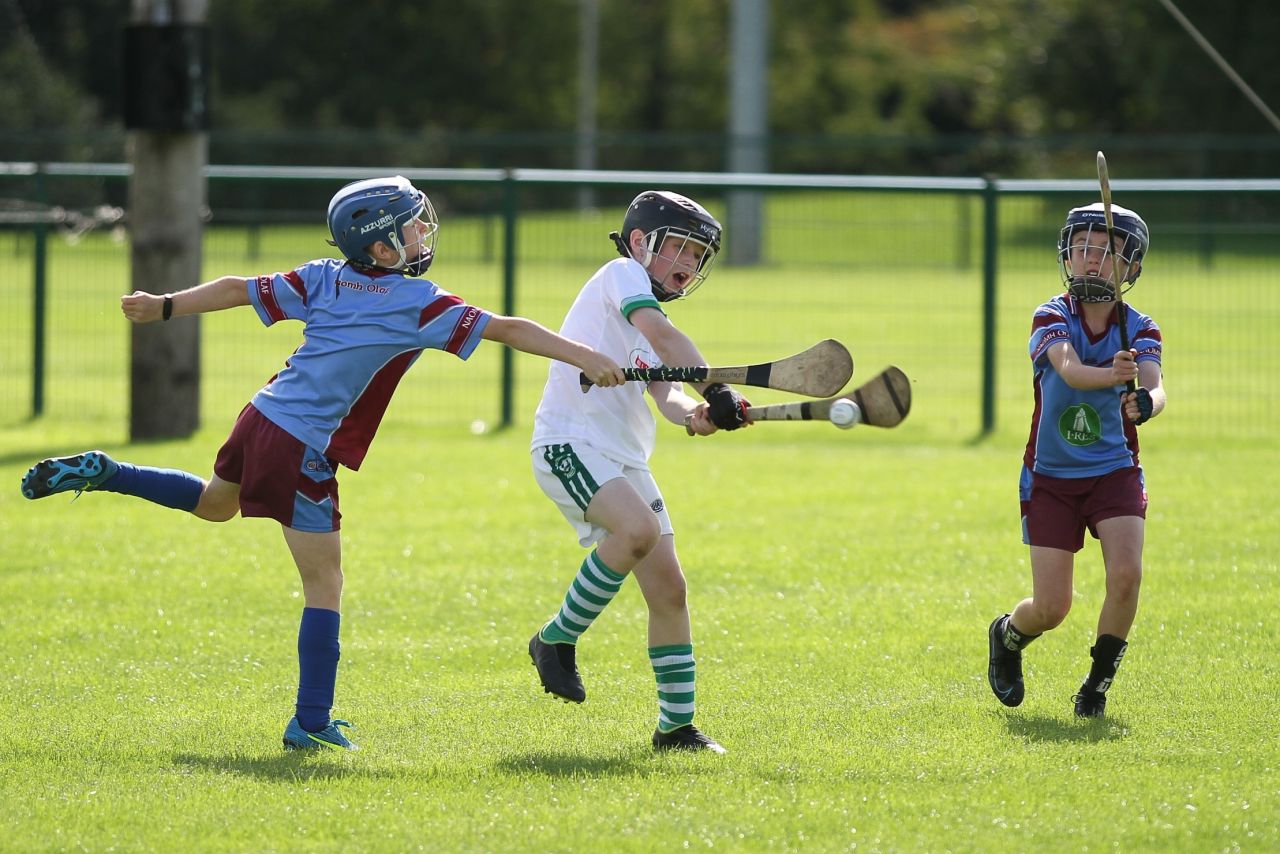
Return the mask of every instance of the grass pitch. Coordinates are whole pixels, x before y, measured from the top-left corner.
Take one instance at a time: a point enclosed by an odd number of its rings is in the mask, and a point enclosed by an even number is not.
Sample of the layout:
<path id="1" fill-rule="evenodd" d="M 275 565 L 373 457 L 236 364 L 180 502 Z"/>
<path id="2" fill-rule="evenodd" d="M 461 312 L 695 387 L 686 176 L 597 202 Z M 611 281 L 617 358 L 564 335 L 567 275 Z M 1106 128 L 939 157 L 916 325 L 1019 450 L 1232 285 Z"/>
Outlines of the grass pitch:
<path id="1" fill-rule="evenodd" d="M 347 586 L 336 714 L 355 721 L 359 754 L 291 755 L 279 749 L 295 688 L 298 584 L 275 523 L 248 519 L 217 526 L 118 495 L 24 501 L 15 488 L 29 461 L 62 445 L 36 428 L 0 434 L 0 598 L 5 602 L 0 794 L 9 806 L 0 824 L 10 850 L 624 850 L 1269 850 L 1280 844 L 1276 680 L 1276 533 L 1259 450 L 1157 443 L 1147 456 L 1152 502 L 1142 606 L 1106 720 L 1074 721 L 1069 700 L 1084 673 L 1104 581 L 1096 542 L 1078 560 L 1076 606 L 1065 624 L 1028 650 L 1028 701 L 1006 711 L 985 685 L 985 625 L 1028 591 L 1028 569 L 1015 518 L 1019 437 L 948 447 L 896 444 L 867 427 L 847 433 L 819 424 L 763 424 L 743 433 L 689 441 L 674 426 L 663 436 L 655 466 L 673 511 L 691 595 L 699 673 L 699 724 L 731 749 L 727 757 L 654 755 L 647 744 L 657 716 L 642 600 L 631 582 L 579 646 L 589 700 L 579 708 L 545 698 L 524 649 L 528 637 L 556 606 L 583 553 L 531 480 L 522 430 L 475 438 L 464 430 L 387 429 L 376 441 L 365 470 L 342 475 Z M 106 448 L 130 460 L 206 471 L 224 431 L 212 429 L 187 442 Z"/>
<path id="2" fill-rule="evenodd" d="M 115 303 L 127 280 L 122 249 L 92 240 L 54 254 L 48 415 L 29 420 L 28 298 L 8 289 L 0 357 L 0 586 L 1 848 L 9 850 L 390 851 L 559 851 L 762 850 L 1265 851 L 1280 848 L 1276 554 L 1280 552 L 1273 497 L 1276 353 L 1267 343 L 1277 312 L 1262 258 L 1215 258 L 1218 279 L 1177 262 L 1174 241 L 1133 297 L 1166 331 L 1170 409 L 1141 431 L 1151 503 L 1140 614 L 1104 720 L 1075 721 L 1069 700 L 1085 673 L 1104 581 L 1096 541 L 1077 559 L 1076 604 L 1066 623 L 1027 651 L 1028 700 L 1015 711 L 999 706 L 986 685 L 986 625 L 1030 590 L 1026 551 L 1019 541 L 1016 482 L 1030 405 L 1024 337 L 1032 308 L 1055 288 L 1051 249 L 1001 267 L 998 432 L 978 442 L 978 296 L 973 271 L 899 254 L 828 266 L 724 270 L 677 318 L 721 364 L 790 354 L 828 335 L 849 342 L 862 380 L 895 361 L 916 381 L 914 412 L 896 431 L 779 423 L 695 441 L 667 425 L 653 464 L 672 511 L 690 590 L 699 673 L 697 723 L 731 750 L 725 757 L 652 754 L 656 694 L 645 651 L 645 608 L 632 582 L 582 641 L 579 656 L 590 698 L 580 708 L 547 700 L 524 651 L 528 636 L 554 611 L 584 552 L 533 482 L 527 456 L 528 422 L 546 367 L 518 358 L 515 429 L 473 436 L 468 426 L 496 416 L 498 348 L 486 343 L 466 365 L 432 353 L 408 375 L 361 473 L 341 473 L 347 585 L 336 715 L 356 722 L 357 754 L 293 755 L 279 748 L 295 690 L 299 585 L 276 525 L 260 519 L 215 525 L 113 494 L 24 501 L 17 482 L 35 459 L 99 446 L 125 460 L 207 473 L 239 407 L 297 345 L 297 327 L 262 330 L 248 309 L 205 318 L 204 430 L 185 442 L 125 444 L 127 332 Z M 520 310 L 554 326 L 587 270 L 553 247 L 522 266 Z M 207 238 L 208 275 L 280 269 L 312 254 L 286 233 L 263 235 L 262 256 L 247 262 L 228 233 Z M 440 261 L 442 283 L 481 305 L 497 308 L 501 285 L 493 263 Z M 520 245 L 539 249 L 560 226 L 536 232 Z"/>

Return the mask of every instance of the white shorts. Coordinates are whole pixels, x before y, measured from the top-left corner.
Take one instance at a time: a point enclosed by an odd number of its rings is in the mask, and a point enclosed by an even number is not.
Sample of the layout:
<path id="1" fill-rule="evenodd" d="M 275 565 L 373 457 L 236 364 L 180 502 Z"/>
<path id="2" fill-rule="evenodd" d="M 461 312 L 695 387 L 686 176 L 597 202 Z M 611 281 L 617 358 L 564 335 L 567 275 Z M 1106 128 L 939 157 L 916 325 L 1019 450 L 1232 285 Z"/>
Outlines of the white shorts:
<path id="1" fill-rule="evenodd" d="M 657 484 L 649 470 L 626 466 L 601 455 L 589 446 L 560 444 L 533 448 L 531 456 L 535 479 L 542 490 L 556 505 L 578 534 L 580 546 L 590 547 L 609 533 L 604 529 L 585 520 L 585 512 L 592 498 L 606 482 L 618 478 L 625 478 L 653 510 L 658 519 L 661 535 L 672 535 L 674 531 L 665 503 Z"/>

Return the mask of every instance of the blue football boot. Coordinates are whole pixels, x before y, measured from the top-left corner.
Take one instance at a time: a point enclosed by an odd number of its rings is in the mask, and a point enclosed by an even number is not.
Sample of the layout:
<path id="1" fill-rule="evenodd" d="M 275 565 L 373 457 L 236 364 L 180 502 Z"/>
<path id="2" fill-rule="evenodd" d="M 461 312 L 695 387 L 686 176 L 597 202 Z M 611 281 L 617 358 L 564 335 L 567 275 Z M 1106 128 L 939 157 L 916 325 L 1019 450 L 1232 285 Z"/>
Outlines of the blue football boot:
<path id="1" fill-rule="evenodd" d="M 92 491 L 113 476 L 118 470 L 118 464 L 103 452 L 96 450 L 70 456 L 42 460 L 33 466 L 22 479 L 21 487 L 22 493 L 27 499 L 36 499 L 67 491 L 75 491 L 77 498 L 83 491 Z"/>
<path id="2" fill-rule="evenodd" d="M 289 721 L 283 736 L 283 745 L 286 750 L 300 750 L 317 749 L 322 747 L 337 750 L 359 750 L 358 746 L 354 744 L 340 731 L 339 727 L 355 728 L 349 721 L 333 719 L 324 729 L 317 732 L 309 732 L 303 729 L 295 716 Z"/>

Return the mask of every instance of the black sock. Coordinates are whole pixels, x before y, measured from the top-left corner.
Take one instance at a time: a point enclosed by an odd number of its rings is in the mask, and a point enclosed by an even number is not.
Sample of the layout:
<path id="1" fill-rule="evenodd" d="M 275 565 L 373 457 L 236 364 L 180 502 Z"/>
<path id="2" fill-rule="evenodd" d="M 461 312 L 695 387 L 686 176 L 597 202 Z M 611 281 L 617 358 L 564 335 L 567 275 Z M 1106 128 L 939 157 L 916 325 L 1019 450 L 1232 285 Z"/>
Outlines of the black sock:
<path id="1" fill-rule="evenodd" d="M 1040 634 L 1030 635 L 1024 633 L 1018 630 L 1012 623 L 1011 617 L 1006 617 L 1004 624 L 1004 629 L 1002 635 L 1002 640 L 1005 647 L 1011 651 L 1016 652 L 1020 651 L 1041 635 Z"/>
<path id="2" fill-rule="evenodd" d="M 1085 688 L 1099 693 L 1106 692 L 1113 680 L 1127 648 L 1127 641 L 1118 637 L 1104 634 L 1099 636 L 1090 651 L 1093 661 L 1090 672 L 1086 680 Z"/>

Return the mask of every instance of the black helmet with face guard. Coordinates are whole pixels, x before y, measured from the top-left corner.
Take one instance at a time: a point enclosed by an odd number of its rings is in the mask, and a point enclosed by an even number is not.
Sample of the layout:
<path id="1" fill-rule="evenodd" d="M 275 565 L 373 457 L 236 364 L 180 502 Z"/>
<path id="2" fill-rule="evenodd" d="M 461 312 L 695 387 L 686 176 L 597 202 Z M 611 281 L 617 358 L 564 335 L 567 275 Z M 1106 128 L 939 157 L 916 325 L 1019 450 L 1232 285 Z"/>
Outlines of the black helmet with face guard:
<path id="1" fill-rule="evenodd" d="M 623 256 L 636 260 L 649 271 L 652 288 L 656 298 L 663 302 L 690 295 L 705 280 L 721 247 L 722 226 L 704 207 L 691 199 L 673 192 L 652 190 L 640 193 L 631 203 L 624 217 L 621 234 L 613 231 L 610 236 Z M 683 248 L 693 248 L 698 254 L 696 265 L 687 269 L 677 264 L 659 280 L 651 271 L 651 263 L 669 236 L 682 242 L 675 248 L 677 256 Z M 644 234 L 643 247 L 638 256 L 630 249 L 630 236 L 637 228 Z M 673 284 L 673 274 L 687 273 L 687 283 L 671 291 L 666 285 Z"/>

